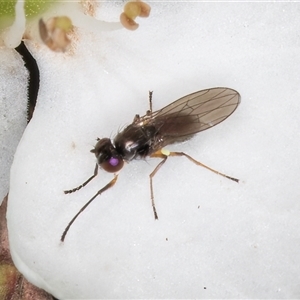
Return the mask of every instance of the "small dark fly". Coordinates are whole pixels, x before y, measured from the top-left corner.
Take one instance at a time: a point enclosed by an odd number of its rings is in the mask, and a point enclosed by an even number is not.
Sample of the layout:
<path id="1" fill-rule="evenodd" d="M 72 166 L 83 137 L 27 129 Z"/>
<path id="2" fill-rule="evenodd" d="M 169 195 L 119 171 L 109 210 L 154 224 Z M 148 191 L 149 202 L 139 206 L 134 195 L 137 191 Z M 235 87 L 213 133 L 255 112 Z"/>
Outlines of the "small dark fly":
<path id="1" fill-rule="evenodd" d="M 236 182 L 239 182 L 239 180 L 219 172 L 205 165 L 183 152 L 171 152 L 163 149 L 164 146 L 175 143 L 184 141 L 192 137 L 195 133 L 203 131 L 212 127 L 220 123 L 230 116 L 236 109 L 240 102 L 240 96 L 238 92 L 229 88 L 213 88 L 196 92 L 183 97 L 165 107 L 158 111 L 152 112 L 152 92 L 149 92 L 149 98 L 150 110 L 147 111 L 145 116 L 135 115 L 133 122 L 122 131 L 118 133 L 114 139 L 104 138 L 99 139 L 94 148 L 90 151 L 95 154 L 97 161 L 94 171 L 94 174 L 81 185 L 71 190 L 64 191 L 65 194 L 72 193 L 79 190 L 88 184 L 91 180 L 97 176 L 99 167 L 110 173 L 114 173 L 114 178 L 94 195 L 79 211 L 68 224 L 61 237 L 61 241 L 64 241 L 67 233 L 73 223 L 76 219 L 87 207 L 95 198 L 113 186 L 117 182 L 119 172 L 123 167 L 125 162 L 140 158 L 153 157 L 161 158 L 162 160 L 155 168 L 150 175 L 150 189 L 151 201 L 155 219 L 159 219 L 155 206 L 153 188 L 153 177 L 166 161 L 169 156 L 184 156 L 197 165 L 201 166 L 213 172 Z"/>

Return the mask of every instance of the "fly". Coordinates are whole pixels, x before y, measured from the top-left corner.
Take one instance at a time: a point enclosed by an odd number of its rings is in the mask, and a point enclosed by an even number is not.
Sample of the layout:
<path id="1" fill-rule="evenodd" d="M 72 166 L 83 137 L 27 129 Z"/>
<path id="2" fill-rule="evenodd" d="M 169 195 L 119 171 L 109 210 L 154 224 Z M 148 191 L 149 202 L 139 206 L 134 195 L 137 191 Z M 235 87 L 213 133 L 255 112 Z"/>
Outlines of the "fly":
<path id="1" fill-rule="evenodd" d="M 239 182 L 239 180 L 217 171 L 205 165 L 183 152 L 171 152 L 163 149 L 164 146 L 189 139 L 195 134 L 210 128 L 220 123 L 230 116 L 236 109 L 240 102 L 240 94 L 235 90 L 228 88 L 212 88 L 199 91 L 185 96 L 157 111 L 152 112 L 152 92 L 149 92 L 149 100 L 150 108 L 145 115 L 141 117 L 138 115 L 134 116 L 133 122 L 122 131 L 118 133 L 114 139 L 104 138 L 99 139 L 94 148 L 90 151 L 95 154 L 97 161 L 93 175 L 82 184 L 74 189 L 64 191 L 65 195 L 79 190 L 88 184 L 91 180 L 97 176 L 99 167 L 110 173 L 114 173 L 114 178 L 94 195 L 79 211 L 68 224 L 61 237 L 61 241 L 63 242 L 69 229 L 76 219 L 87 207 L 95 198 L 113 186 L 117 182 L 119 172 L 123 167 L 125 163 L 137 158 L 156 157 L 162 159 L 149 176 L 150 178 L 150 191 L 152 207 L 155 219 L 159 219 L 155 206 L 153 188 L 153 178 L 157 172 L 167 160 L 169 156 L 184 156 L 192 162 L 213 172 L 236 182 Z"/>

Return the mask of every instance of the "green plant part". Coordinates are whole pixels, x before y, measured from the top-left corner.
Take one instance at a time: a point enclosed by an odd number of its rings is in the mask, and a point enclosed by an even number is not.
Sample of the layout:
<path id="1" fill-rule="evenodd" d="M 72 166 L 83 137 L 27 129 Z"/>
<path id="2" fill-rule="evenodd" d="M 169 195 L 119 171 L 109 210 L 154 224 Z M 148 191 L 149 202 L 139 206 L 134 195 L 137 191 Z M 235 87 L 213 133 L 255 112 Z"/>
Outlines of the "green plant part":
<path id="1" fill-rule="evenodd" d="M 29 19 L 43 13 L 51 7 L 56 3 L 59 1 L 54 0 L 50 1 L 46 0 L 26 0 L 24 8 L 25 12 L 26 19 Z M 17 1 L 18 0 L 3 0 L 5 1 L 0 1 L 0 30 L 12 25 L 15 19 L 15 8 Z"/>

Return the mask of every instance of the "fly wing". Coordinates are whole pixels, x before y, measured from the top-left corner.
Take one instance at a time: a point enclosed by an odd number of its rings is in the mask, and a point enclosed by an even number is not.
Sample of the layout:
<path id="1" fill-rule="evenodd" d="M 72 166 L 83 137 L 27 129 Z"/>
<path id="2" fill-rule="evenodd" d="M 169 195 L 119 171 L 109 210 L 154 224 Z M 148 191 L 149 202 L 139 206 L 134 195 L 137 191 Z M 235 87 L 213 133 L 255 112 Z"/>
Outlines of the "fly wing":
<path id="1" fill-rule="evenodd" d="M 226 88 L 213 88 L 196 92 L 183 97 L 160 110 L 155 112 L 151 115 L 151 119 L 149 123 L 155 124 L 155 126 L 158 130 L 159 134 L 163 137 L 165 141 L 164 145 L 184 139 L 185 136 L 189 136 L 212 127 L 223 121 L 235 111 L 240 101 L 240 96 L 238 92 L 232 89 Z"/>

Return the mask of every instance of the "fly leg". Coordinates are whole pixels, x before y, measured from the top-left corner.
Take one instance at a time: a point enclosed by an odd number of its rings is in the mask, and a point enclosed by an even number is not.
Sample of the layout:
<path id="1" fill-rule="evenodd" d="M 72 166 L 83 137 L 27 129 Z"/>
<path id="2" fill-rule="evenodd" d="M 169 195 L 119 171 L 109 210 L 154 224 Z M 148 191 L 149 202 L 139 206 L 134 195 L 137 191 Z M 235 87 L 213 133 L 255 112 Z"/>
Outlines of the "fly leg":
<path id="1" fill-rule="evenodd" d="M 146 114 L 147 116 L 151 116 L 152 114 L 152 110 L 153 112 L 152 107 L 152 97 L 153 91 L 149 91 L 149 110 L 147 110 Z"/>
<path id="2" fill-rule="evenodd" d="M 66 194 L 72 193 L 79 190 L 83 187 L 87 185 L 91 180 L 97 176 L 98 172 L 98 165 L 96 164 L 95 168 L 94 173 L 91 177 L 82 184 L 79 186 L 73 189 L 64 191 L 65 195 Z"/>
<path id="3" fill-rule="evenodd" d="M 154 218 L 157 219 L 158 219 L 158 217 L 156 209 L 154 200 L 153 183 L 153 178 L 157 172 L 166 161 L 168 157 L 167 155 L 163 154 L 161 150 L 159 150 L 151 155 L 150 157 L 156 157 L 164 159 L 155 167 L 155 168 L 149 176 L 150 178 L 150 189 L 152 206 L 154 214 Z"/>
<path id="4" fill-rule="evenodd" d="M 169 151 L 168 156 L 184 156 L 194 163 L 199 166 L 201 166 L 211 171 L 216 174 L 220 175 L 228 179 L 232 180 L 236 182 L 239 182 L 239 179 L 234 178 L 222 173 L 207 166 L 196 160 L 187 154 L 183 152 L 170 152 Z"/>
<path id="5" fill-rule="evenodd" d="M 150 113 L 151 115 L 153 111 L 152 108 L 152 97 L 153 91 L 149 91 L 149 103 Z"/>
<path id="6" fill-rule="evenodd" d="M 239 179 L 229 176 L 211 168 L 207 166 L 196 160 L 187 154 L 183 152 L 171 152 L 165 149 L 162 149 L 157 151 L 150 155 L 150 157 L 155 157 L 163 159 L 155 168 L 149 176 L 150 178 L 150 187 L 152 206 L 153 210 L 155 219 L 159 219 L 156 211 L 154 199 L 153 184 L 153 178 L 157 172 L 162 166 L 166 161 L 169 156 L 184 156 L 197 165 L 205 168 L 211 171 L 216 174 L 220 175 L 226 178 L 239 183 Z"/>
<path id="7" fill-rule="evenodd" d="M 64 242 L 65 237 L 71 226 L 77 218 L 88 206 L 96 197 L 100 195 L 105 191 L 112 187 L 116 182 L 118 177 L 118 175 L 114 175 L 116 176 L 105 186 L 101 189 L 85 204 L 78 212 L 69 223 L 65 229 L 61 237 L 61 241 Z"/>

